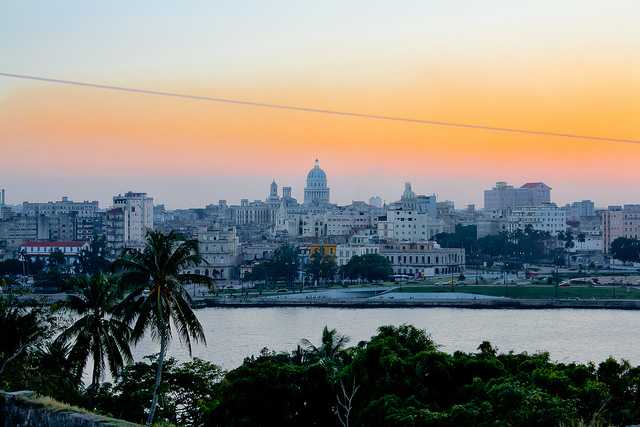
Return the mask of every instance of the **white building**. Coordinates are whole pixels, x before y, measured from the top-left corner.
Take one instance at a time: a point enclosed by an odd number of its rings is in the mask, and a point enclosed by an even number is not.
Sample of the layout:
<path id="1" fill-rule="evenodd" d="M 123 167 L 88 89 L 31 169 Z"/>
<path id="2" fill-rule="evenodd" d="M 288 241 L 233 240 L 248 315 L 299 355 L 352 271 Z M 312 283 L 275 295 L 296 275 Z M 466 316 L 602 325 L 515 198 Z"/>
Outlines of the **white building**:
<path id="1" fill-rule="evenodd" d="M 372 241 L 372 235 L 361 234 L 357 234 L 352 236 L 347 244 L 338 244 L 336 247 L 336 261 L 338 266 L 346 265 L 354 256 L 361 256 L 371 254 L 379 254 L 380 249 L 380 245 Z"/>
<path id="2" fill-rule="evenodd" d="M 75 202 L 64 197 L 59 201 L 52 201 L 44 203 L 40 203 L 24 202 L 22 210 L 23 214 L 29 216 L 36 216 L 40 215 L 49 216 L 55 216 L 76 213 L 79 218 L 95 218 L 99 213 L 99 205 L 98 201 L 91 201 Z"/>
<path id="3" fill-rule="evenodd" d="M 534 230 L 545 232 L 549 232 L 552 236 L 567 230 L 566 217 L 566 213 L 564 209 L 560 208 L 555 203 L 548 203 L 536 206 L 519 207 L 512 210 L 508 217 L 508 231 L 523 230 L 530 224 Z"/>
<path id="4" fill-rule="evenodd" d="M 409 241 L 409 242 L 426 241 L 432 239 L 435 235 L 445 231 L 445 222 L 436 218 L 427 212 L 420 212 L 412 210 L 392 209 L 388 209 L 386 215 L 378 219 L 377 229 L 379 238 L 386 240 Z"/>
<path id="5" fill-rule="evenodd" d="M 388 259 L 392 266 L 395 275 L 407 275 L 415 277 L 431 277 L 440 275 L 457 274 L 464 272 L 465 262 L 465 251 L 461 248 L 440 248 L 438 244 L 432 241 L 427 242 L 399 243 L 393 243 L 383 244 L 380 249 L 380 255 L 384 256 Z"/>
<path id="6" fill-rule="evenodd" d="M 29 241 L 20 245 L 20 252 L 33 261 L 39 258 L 46 261 L 51 254 L 56 253 L 61 253 L 64 257 L 66 265 L 74 265 L 78 260 L 82 251 L 89 248 L 89 243 L 84 241 L 63 241 L 55 242 Z"/>
<path id="7" fill-rule="evenodd" d="M 154 217 L 153 198 L 148 197 L 146 193 L 140 193 L 128 192 L 123 195 L 118 195 L 113 197 L 113 208 L 107 211 L 105 217 L 104 229 L 106 237 L 107 248 L 111 256 L 116 256 L 125 248 L 143 248 L 147 230 L 153 230 L 154 222 Z"/>
<path id="8" fill-rule="evenodd" d="M 189 270 L 190 272 L 207 276 L 217 280 L 228 280 L 234 278 L 234 269 L 240 264 L 240 246 L 239 239 L 236 233 L 236 227 L 222 226 L 215 225 L 198 231 L 197 236 L 199 251 L 204 263 Z"/>
<path id="9" fill-rule="evenodd" d="M 404 186 L 404 190 L 399 201 L 390 204 L 389 209 L 398 209 L 408 211 L 415 211 L 421 213 L 427 213 L 433 217 L 437 217 L 437 200 L 435 194 L 429 195 L 416 195 L 413 190 L 410 182 L 406 182 Z"/>

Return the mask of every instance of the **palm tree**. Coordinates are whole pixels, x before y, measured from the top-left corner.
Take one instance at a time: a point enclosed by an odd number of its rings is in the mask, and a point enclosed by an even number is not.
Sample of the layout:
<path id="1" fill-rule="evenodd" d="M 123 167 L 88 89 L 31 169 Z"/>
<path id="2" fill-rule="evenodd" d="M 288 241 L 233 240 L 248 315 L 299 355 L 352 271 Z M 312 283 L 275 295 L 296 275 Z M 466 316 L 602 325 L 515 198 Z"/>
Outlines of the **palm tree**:
<path id="1" fill-rule="evenodd" d="M 165 235 L 161 232 L 151 231 L 147 233 L 144 251 L 128 251 L 117 261 L 117 265 L 125 271 L 125 281 L 134 288 L 123 301 L 121 306 L 125 321 L 133 323 L 132 340 L 137 343 L 144 335 L 146 331 L 150 330 L 152 338 L 160 342 L 160 349 L 157 361 L 156 376 L 151 405 L 146 423 L 150 426 L 153 421 L 158 399 L 158 394 L 164 361 L 173 332 L 172 327 L 176 330 L 179 340 L 187 346 L 190 356 L 192 350 L 191 341 L 206 343 L 202 326 L 191 307 L 191 299 L 184 286 L 190 283 L 212 284 L 213 280 L 204 275 L 183 273 L 188 269 L 203 262 L 199 254 L 197 240 L 183 240 L 175 231 Z"/>
<path id="2" fill-rule="evenodd" d="M 36 308 L 28 310 L 24 308 L 12 305 L 12 301 L 0 299 L 0 331 L 2 331 L 2 338 L 0 341 L 0 379 L 10 363 L 22 356 L 30 350 L 35 348 L 47 339 L 48 339 L 53 320 L 43 310 Z"/>
<path id="3" fill-rule="evenodd" d="M 69 327 L 62 332 L 56 340 L 61 343 L 70 345 L 69 358 L 84 367 L 91 355 L 93 361 L 93 368 L 91 388 L 97 387 L 105 371 L 105 357 L 111 374 L 115 376 L 120 372 L 124 365 L 133 362 L 129 344 L 132 331 L 128 324 L 114 315 L 119 299 L 119 294 L 117 284 L 112 276 L 108 276 L 102 273 L 91 276 L 80 276 L 76 278 L 72 282 L 79 291 L 79 295 L 70 295 L 66 301 L 62 303 L 62 307 L 77 316 L 77 320 Z"/>
<path id="4" fill-rule="evenodd" d="M 321 344 L 317 347 L 309 339 L 302 339 L 301 344 L 308 352 L 322 360 L 331 361 L 335 361 L 341 352 L 343 351 L 350 340 L 350 338 L 344 335 L 338 333 L 336 329 L 329 330 L 327 326 L 325 326 L 322 331 Z"/>

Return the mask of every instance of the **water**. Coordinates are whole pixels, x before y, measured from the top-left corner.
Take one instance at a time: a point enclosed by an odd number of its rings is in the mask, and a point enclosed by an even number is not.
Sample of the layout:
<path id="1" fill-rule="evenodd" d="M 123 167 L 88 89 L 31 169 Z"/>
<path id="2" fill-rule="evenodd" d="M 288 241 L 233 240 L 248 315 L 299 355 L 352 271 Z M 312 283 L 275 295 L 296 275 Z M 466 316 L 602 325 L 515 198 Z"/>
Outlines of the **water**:
<path id="1" fill-rule="evenodd" d="M 277 307 L 273 308 L 209 308 L 198 310 L 197 315 L 204 327 L 208 346 L 194 346 L 193 355 L 213 362 L 229 370 L 240 365 L 245 357 L 257 354 L 264 347 L 278 351 L 292 351 L 303 337 L 317 344 L 324 324 L 352 338 L 352 344 L 371 338 L 379 326 L 408 323 L 428 331 L 445 352 L 474 351 L 483 340 L 489 341 L 502 351 L 529 352 L 548 351 L 553 360 L 565 362 L 599 362 L 610 356 L 627 359 L 634 365 L 640 365 L 640 311 L 555 309 L 551 310 L 513 310 L 434 308 L 396 308 L 352 309 L 300 307 L 292 308 Z M 136 360 L 158 351 L 159 345 L 146 338 L 133 351 Z M 180 360 L 189 360 L 189 355 L 185 347 L 174 341 L 168 353 Z"/>

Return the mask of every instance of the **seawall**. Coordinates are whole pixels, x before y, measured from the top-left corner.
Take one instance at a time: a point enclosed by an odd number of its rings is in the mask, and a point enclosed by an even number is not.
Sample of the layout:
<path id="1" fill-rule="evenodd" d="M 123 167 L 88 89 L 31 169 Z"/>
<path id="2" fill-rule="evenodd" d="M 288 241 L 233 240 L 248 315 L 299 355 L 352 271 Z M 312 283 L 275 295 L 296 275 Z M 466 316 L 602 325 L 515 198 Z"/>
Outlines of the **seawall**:
<path id="1" fill-rule="evenodd" d="M 0 391 L 0 427 L 12 427 L 16 426 L 25 427 L 137 427 L 140 425 L 124 421 L 101 416 L 80 410 L 57 402 L 35 399 L 32 392 L 25 391 L 12 393 Z"/>
<path id="2" fill-rule="evenodd" d="M 235 300 L 215 298 L 194 300 L 194 308 L 219 307 L 237 308 L 248 307 L 318 307 L 341 308 L 433 308 L 440 307 L 478 309 L 562 309 L 606 309 L 629 310 L 640 310 L 640 300 L 611 300 L 600 299 L 596 300 L 580 299 L 467 299 L 447 300 L 443 299 L 433 300 L 374 300 L 332 299 L 307 301 L 291 299 L 263 299 Z"/>

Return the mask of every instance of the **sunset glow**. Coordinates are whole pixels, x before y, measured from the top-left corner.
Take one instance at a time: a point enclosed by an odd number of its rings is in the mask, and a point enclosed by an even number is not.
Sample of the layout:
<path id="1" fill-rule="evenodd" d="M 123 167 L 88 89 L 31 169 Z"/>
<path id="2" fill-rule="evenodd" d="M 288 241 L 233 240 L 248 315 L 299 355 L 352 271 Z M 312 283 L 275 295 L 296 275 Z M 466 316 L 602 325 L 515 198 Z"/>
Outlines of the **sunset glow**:
<path id="1" fill-rule="evenodd" d="M 264 198 L 271 178 L 294 187 L 294 195 L 301 196 L 304 174 L 318 156 L 328 174 L 337 201 L 363 200 L 376 193 L 388 200 L 398 196 L 403 182 L 409 180 L 422 192 L 463 203 L 480 203 L 482 190 L 496 181 L 544 181 L 554 188 L 554 198 L 561 202 L 591 194 L 599 205 L 637 200 L 640 192 L 619 184 L 640 180 L 640 145 L 576 140 L 388 122 L 118 93 L 91 89 L 0 79 L 0 180 L 7 188 L 16 187 L 14 198 L 59 198 L 45 187 L 48 181 L 63 180 L 75 199 L 101 191 L 105 200 L 125 185 L 138 187 L 177 208 L 201 200 L 214 201 L 242 193 L 251 198 Z M 380 5 L 353 24 L 356 28 L 340 27 L 330 36 L 309 39 L 306 54 L 303 41 L 293 41 L 299 24 L 315 12 L 314 25 L 342 24 L 319 11 L 298 10 L 278 16 L 283 29 L 265 35 L 266 47 L 248 46 L 242 37 L 217 39 L 212 29 L 184 35 L 184 51 L 170 44 L 163 52 L 137 56 L 135 43 L 160 32 L 161 23 L 143 15 L 129 15 L 132 47 L 123 46 L 118 35 L 99 48 L 112 59 L 103 69 L 98 57 L 88 56 L 85 63 L 73 55 L 91 52 L 83 40 L 67 39 L 62 29 L 52 49 L 59 53 L 58 62 L 47 64 L 46 76 L 196 94 L 377 114 L 640 140 L 640 32 L 629 22 L 631 9 L 639 13 L 637 2 L 619 2 L 601 14 L 599 24 L 618 32 L 585 32 L 595 18 L 587 13 L 541 29 L 539 11 L 549 8 L 550 1 L 524 12 L 505 10 L 505 21 L 489 27 L 476 21 L 457 32 L 429 30 L 429 8 L 412 3 L 414 12 L 423 14 L 422 24 L 409 17 L 410 26 L 373 31 L 386 9 Z M 24 41 L 17 27 L 28 17 L 19 6 L 9 6 L 10 13 L 0 19 L 13 21 L 1 30 L 0 53 L 23 47 L 40 60 L 2 61 L 2 71 L 36 73 L 52 53 L 34 37 Z M 345 57 L 338 35 L 360 46 L 352 57 Z M 292 63 L 290 56 L 279 62 L 278 48 L 301 53 Z M 397 49 L 378 54 L 375 43 L 392 43 Z M 569 2 L 591 11 L 603 5 L 596 2 Z M 216 51 L 215 39 L 227 53 L 235 43 L 238 57 Z M 221 17 L 207 10 L 213 28 Z M 445 11 L 452 24 L 457 18 L 455 9 Z M 182 61 L 187 58 L 200 62 L 200 69 Z M 236 24 L 259 18 L 236 16 Z M 204 22 L 197 10 L 193 10 L 194 22 Z M 114 66 L 113 52 L 119 53 L 121 62 Z M 171 186 L 165 185 L 169 177 L 178 177 Z M 148 32 L 142 30 L 146 18 L 150 20 Z M 179 188 L 189 183 L 195 186 L 184 191 Z M 494 1 L 496 8 L 508 2 Z M 82 24 L 89 38 L 92 32 Z"/>

